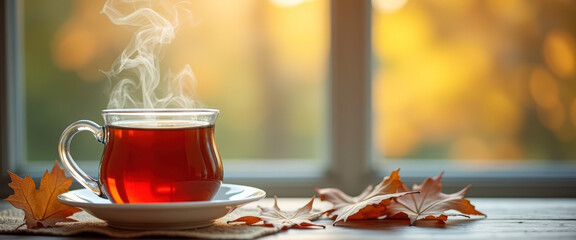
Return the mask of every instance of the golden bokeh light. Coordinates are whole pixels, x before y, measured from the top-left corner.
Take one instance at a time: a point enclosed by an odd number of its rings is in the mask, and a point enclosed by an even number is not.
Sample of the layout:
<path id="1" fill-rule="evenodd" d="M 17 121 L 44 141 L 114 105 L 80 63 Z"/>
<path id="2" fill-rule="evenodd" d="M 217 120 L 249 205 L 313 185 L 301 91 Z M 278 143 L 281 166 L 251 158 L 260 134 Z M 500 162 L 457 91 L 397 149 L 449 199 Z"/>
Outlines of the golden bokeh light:
<path id="1" fill-rule="evenodd" d="M 425 16 L 418 7 L 406 8 L 394 13 L 388 14 L 375 14 L 373 17 L 373 43 L 374 53 L 378 56 L 386 56 L 389 58 L 414 57 L 408 54 L 417 54 L 419 50 L 424 50 L 432 39 L 431 27 Z"/>
<path id="2" fill-rule="evenodd" d="M 559 30 L 554 30 L 547 34 L 545 40 L 543 48 L 544 55 L 547 65 L 556 75 L 565 77 L 568 76 L 573 76 L 576 63 L 576 48 L 574 39 L 567 33 L 563 31 Z"/>
<path id="3" fill-rule="evenodd" d="M 76 28 L 67 31 L 56 43 L 54 57 L 58 66 L 64 70 L 78 70 L 90 62 L 94 56 L 96 51 L 95 42 L 96 36 L 90 31 L 80 28 Z"/>

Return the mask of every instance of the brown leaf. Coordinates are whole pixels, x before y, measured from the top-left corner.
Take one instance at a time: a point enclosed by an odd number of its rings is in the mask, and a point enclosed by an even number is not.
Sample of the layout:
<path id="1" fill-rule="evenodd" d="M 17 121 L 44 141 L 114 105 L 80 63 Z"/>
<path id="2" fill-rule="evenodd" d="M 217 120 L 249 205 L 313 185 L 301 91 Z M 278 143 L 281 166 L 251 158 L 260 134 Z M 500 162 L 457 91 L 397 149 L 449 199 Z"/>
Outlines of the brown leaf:
<path id="1" fill-rule="evenodd" d="M 5 199 L 15 207 L 21 209 L 25 212 L 25 223 L 28 228 L 55 227 L 56 222 L 74 222 L 75 220 L 67 218 L 76 212 L 81 211 L 80 209 L 67 206 L 57 201 L 57 196 L 62 193 L 67 192 L 72 182 L 72 178 L 67 178 L 64 172 L 59 166 L 56 161 L 51 172 L 46 171 L 41 180 L 39 189 L 37 190 L 34 182 L 30 176 L 26 175 L 25 178 L 21 178 L 12 172 L 8 171 L 12 181 L 9 185 L 14 191 L 14 194 Z"/>
<path id="2" fill-rule="evenodd" d="M 278 207 L 276 195 L 274 198 L 275 202 L 273 208 L 268 208 L 260 207 L 261 211 L 260 216 L 245 216 L 229 222 L 243 222 L 249 225 L 253 225 L 262 222 L 266 226 L 278 228 L 284 230 L 291 228 L 301 228 L 320 227 L 325 228 L 325 226 L 312 223 L 311 221 L 318 219 L 323 213 L 311 213 L 314 197 L 313 197 L 309 203 L 295 211 L 292 212 L 288 211 L 283 211 Z"/>
<path id="3" fill-rule="evenodd" d="M 327 211 L 330 216 L 336 217 L 334 223 L 341 221 L 345 221 L 348 219 L 368 219 L 377 218 L 383 216 L 387 213 L 387 206 L 392 198 L 403 196 L 407 194 L 416 193 L 407 191 L 398 193 L 398 189 L 403 184 L 400 180 L 399 172 L 400 168 L 389 175 L 391 176 L 385 177 L 376 187 L 368 186 L 358 197 L 352 197 L 344 193 L 338 189 L 333 188 L 315 189 L 320 195 L 321 199 L 333 203 L 333 209 Z"/>
<path id="4" fill-rule="evenodd" d="M 448 216 L 456 216 L 481 215 L 485 216 L 486 215 L 476 210 L 469 200 L 464 199 L 464 195 L 471 186 L 469 185 L 457 193 L 449 194 L 445 194 L 441 192 L 441 181 L 443 173 L 433 178 L 427 178 L 422 185 L 413 185 L 413 191 L 420 191 L 420 194 L 407 195 L 394 199 L 388 207 L 388 209 L 392 215 L 403 213 L 407 215 L 410 220 L 410 224 L 413 225 L 418 219 L 434 219 L 442 221 L 446 220 Z M 455 210 L 463 214 L 445 214 L 449 210 Z M 403 183 L 401 189 L 407 191 L 408 189 Z"/>

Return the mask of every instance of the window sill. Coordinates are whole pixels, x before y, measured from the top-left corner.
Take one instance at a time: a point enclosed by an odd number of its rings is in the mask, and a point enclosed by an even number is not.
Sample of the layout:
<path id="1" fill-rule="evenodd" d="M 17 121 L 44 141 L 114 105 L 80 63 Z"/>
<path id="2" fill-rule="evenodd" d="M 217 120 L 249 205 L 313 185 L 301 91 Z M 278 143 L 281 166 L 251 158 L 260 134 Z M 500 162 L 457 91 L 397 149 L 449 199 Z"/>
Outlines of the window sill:
<path id="1" fill-rule="evenodd" d="M 400 168 L 400 174 L 404 183 L 410 188 L 413 184 L 419 184 L 427 177 L 435 176 L 444 170 L 443 192 L 448 193 L 457 192 L 471 183 L 472 187 L 466 195 L 472 197 L 538 197 L 542 198 L 561 197 L 576 197 L 576 181 L 575 166 L 571 164 L 561 164 L 541 166 L 536 164 L 510 167 L 501 167 L 497 169 L 464 167 L 456 165 L 438 164 L 440 162 L 411 160 L 400 162 L 396 161 L 382 165 L 375 164 L 372 174 L 367 174 L 364 178 L 358 180 L 353 191 L 344 191 L 353 196 L 358 194 L 369 184 L 376 185 L 393 170 Z M 224 160 L 225 172 L 224 182 L 253 186 L 265 190 L 269 196 L 277 195 L 281 197 L 307 197 L 317 194 L 313 188 L 335 187 L 340 189 L 342 185 L 342 178 L 330 173 L 322 161 L 290 160 L 244 160 L 240 161 Z M 53 163 L 48 161 L 30 163 L 24 172 L 18 174 L 22 176 L 26 174 L 31 176 L 38 182 L 45 171 L 50 169 Z M 79 161 L 78 163 L 90 176 L 97 177 L 98 161 Z M 3 188 L 1 193 L 5 196 L 12 193 L 7 187 Z M 2 179 L 4 187 L 10 182 L 7 175 Z M 82 188 L 79 184 L 75 182 L 72 188 Z"/>

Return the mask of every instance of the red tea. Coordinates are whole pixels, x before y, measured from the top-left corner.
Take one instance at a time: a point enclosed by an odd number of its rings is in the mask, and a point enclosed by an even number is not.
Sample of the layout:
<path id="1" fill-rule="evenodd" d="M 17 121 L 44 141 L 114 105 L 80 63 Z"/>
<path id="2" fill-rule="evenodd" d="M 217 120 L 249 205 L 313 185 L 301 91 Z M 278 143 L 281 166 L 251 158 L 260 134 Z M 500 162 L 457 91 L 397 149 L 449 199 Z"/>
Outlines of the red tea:
<path id="1" fill-rule="evenodd" d="M 107 126 L 107 140 L 102 159 L 100 174 L 100 181 L 104 184 L 106 194 L 113 202 L 122 203 L 180 202 L 185 201 L 201 201 L 210 200 L 218 190 L 223 178 L 222 164 L 216 148 L 214 133 L 214 125 L 208 126 L 196 126 L 179 128 L 161 127 L 155 128 Z"/>

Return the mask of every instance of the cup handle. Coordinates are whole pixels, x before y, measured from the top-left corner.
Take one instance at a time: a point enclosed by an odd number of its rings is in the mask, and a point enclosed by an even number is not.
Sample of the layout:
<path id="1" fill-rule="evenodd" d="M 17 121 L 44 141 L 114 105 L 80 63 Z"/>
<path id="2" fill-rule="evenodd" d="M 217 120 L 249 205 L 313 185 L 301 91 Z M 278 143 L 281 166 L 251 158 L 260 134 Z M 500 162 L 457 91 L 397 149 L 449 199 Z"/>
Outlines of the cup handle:
<path id="1" fill-rule="evenodd" d="M 79 183 L 99 196 L 105 198 L 99 181 L 91 177 L 82 170 L 80 168 L 73 159 L 70 153 L 70 144 L 74 135 L 82 131 L 90 131 L 99 142 L 105 144 L 105 128 L 91 121 L 85 120 L 80 120 L 73 123 L 64 130 L 59 140 L 58 150 L 61 161 L 63 165 L 68 171 Z"/>

